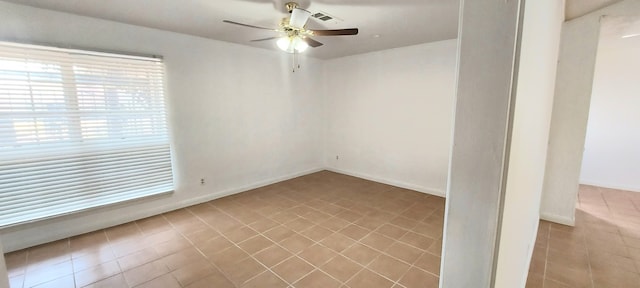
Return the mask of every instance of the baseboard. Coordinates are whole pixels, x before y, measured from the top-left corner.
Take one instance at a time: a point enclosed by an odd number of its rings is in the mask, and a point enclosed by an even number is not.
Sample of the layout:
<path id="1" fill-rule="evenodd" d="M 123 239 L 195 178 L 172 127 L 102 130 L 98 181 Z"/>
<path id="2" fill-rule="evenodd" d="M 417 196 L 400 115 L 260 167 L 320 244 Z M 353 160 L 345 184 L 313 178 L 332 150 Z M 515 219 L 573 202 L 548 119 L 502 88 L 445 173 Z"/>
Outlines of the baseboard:
<path id="1" fill-rule="evenodd" d="M 541 213 L 540 215 L 540 219 L 552 222 L 559 224 L 570 226 L 575 226 L 575 219 L 548 213 Z"/>
<path id="2" fill-rule="evenodd" d="M 347 175 L 368 180 L 381 183 L 390 185 L 402 188 L 416 191 L 432 195 L 441 197 L 445 197 L 446 194 L 444 190 L 440 189 L 425 187 L 405 182 L 392 180 L 384 178 L 361 173 L 330 167 L 324 169 L 326 170 Z"/>
<path id="3" fill-rule="evenodd" d="M 605 188 L 620 190 L 635 192 L 639 192 L 640 194 L 640 187 L 635 187 L 621 186 L 613 184 L 604 183 L 596 181 L 584 180 L 580 179 L 580 184 L 594 186 Z"/>
<path id="4" fill-rule="evenodd" d="M 3 239 L 4 252 L 6 253 L 14 251 L 79 235 L 145 218 L 202 203 L 269 185 L 325 170 L 324 168 L 315 168 L 311 169 L 261 181 L 247 185 L 226 190 L 165 205 L 155 207 L 148 209 L 141 209 L 131 213 L 114 213 L 102 218 L 98 221 L 85 221 L 78 225 L 67 227 L 63 230 L 59 229 L 50 233 L 40 233 L 37 235 L 28 235 L 31 237 L 11 237 L 7 234 L 20 233 L 20 229 L 12 229 L 13 231 L 4 235 Z M 35 223 L 26 225 L 36 225 L 47 226 L 47 224 Z M 48 223 L 55 223 L 57 219 L 50 219 Z M 64 217 L 74 217 L 72 214 Z M 59 222 L 64 220 L 60 218 Z M 92 213 L 88 211 L 85 213 Z"/>
<path id="5" fill-rule="evenodd" d="M 285 181 L 295 178 L 326 170 L 325 168 L 315 168 L 282 176 L 255 183 L 237 188 L 230 189 L 219 192 L 212 195 L 206 195 L 206 196 L 189 199 L 189 200 L 180 202 L 181 207 L 173 209 L 166 211 L 171 211 L 182 208 L 191 206 L 210 201 L 220 198 L 240 193 L 254 189 Z"/>
<path id="6" fill-rule="evenodd" d="M 311 169 L 265 180 L 250 184 L 198 197 L 188 199 L 160 206 L 155 206 L 151 208 L 135 210 L 133 213 L 110 213 L 108 217 L 103 217 L 96 221 L 84 221 L 77 225 L 68 226 L 63 229 L 51 229 L 46 233 L 39 233 L 25 237 L 21 237 L 20 228 L 14 229 L 3 236 L 3 245 L 6 253 L 86 233 L 126 223 L 202 203 L 280 182 L 325 170 L 399 187 L 441 197 L 445 197 L 445 191 L 438 189 L 428 188 L 412 184 L 339 169 L 323 167 L 320 167 Z M 65 221 L 63 217 L 58 220 L 54 219 L 47 220 L 51 225 Z M 36 223 L 26 225 L 33 227 L 46 227 L 50 224 Z M 64 217 L 74 217 L 72 214 Z M 126 207 L 131 205 L 124 205 L 120 207 Z M 90 210 L 84 213 L 92 213 Z M 29 232 L 24 233 L 34 234 Z"/>

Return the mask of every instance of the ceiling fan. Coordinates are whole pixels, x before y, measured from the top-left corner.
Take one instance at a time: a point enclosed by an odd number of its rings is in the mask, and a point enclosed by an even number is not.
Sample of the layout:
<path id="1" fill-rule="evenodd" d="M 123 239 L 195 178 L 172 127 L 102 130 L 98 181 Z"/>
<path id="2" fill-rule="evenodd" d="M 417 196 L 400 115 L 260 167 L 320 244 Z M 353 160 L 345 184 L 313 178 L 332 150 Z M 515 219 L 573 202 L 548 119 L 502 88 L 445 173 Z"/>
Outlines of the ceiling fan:
<path id="1" fill-rule="evenodd" d="M 276 29 L 256 26 L 223 19 L 223 22 L 246 27 L 272 31 L 285 34 L 284 36 L 274 37 L 270 37 L 261 39 L 251 40 L 252 42 L 273 40 L 278 39 L 277 44 L 280 49 L 289 53 L 299 53 L 304 51 L 309 47 L 318 47 L 324 44 L 311 38 L 313 36 L 329 36 L 358 35 L 358 28 L 339 29 L 329 30 L 323 30 L 307 29 L 306 25 L 312 13 L 302 8 L 295 2 L 288 2 L 284 6 L 292 16 L 283 18 L 280 24 L 280 27 Z"/>

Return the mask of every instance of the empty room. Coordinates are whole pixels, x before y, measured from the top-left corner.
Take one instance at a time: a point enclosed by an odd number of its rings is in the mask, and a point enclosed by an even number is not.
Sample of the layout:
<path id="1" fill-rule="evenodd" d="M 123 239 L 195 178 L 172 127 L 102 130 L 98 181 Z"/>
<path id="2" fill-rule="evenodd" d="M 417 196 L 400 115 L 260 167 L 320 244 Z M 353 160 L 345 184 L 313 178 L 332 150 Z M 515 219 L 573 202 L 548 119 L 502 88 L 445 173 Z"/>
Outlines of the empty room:
<path id="1" fill-rule="evenodd" d="M 600 24 L 603 15 L 621 17 L 640 15 L 640 4 L 635 0 L 451 1 L 447 0 L 353 1 L 309 0 L 128 1 L 1 0 L 0 5 L 0 256 L 0 288 L 31 287 L 368 287 L 640 287 L 640 193 L 632 187 L 589 180 L 588 175 L 608 175 L 596 161 L 618 151 L 593 152 L 585 149 L 605 140 L 597 137 L 598 114 L 606 97 L 597 88 L 608 73 L 597 51 L 607 39 L 638 41 L 638 25 Z M 629 170 L 625 179 L 638 180 Z"/>

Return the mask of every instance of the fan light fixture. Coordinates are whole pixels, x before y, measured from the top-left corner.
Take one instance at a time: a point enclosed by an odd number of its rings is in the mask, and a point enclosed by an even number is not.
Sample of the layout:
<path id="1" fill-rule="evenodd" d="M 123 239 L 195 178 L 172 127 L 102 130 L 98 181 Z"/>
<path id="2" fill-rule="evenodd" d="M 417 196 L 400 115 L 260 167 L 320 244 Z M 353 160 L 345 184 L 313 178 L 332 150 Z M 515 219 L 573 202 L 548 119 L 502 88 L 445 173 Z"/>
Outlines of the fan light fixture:
<path id="1" fill-rule="evenodd" d="M 262 30 L 267 30 L 279 33 L 285 37 L 280 36 L 251 40 L 252 42 L 277 40 L 276 43 L 278 48 L 287 53 L 291 54 L 293 61 L 293 72 L 301 66 L 297 62 L 298 54 L 304 52 L 309 47 L 317 48 L 324 44 L 313 39 L 316 36 L 331 36 L 354 35 L 358 34 L 358 28 L 336 29 L 324 30 L 308 29 L 306 26 L 309 20 L 312 16 L 312 12 L 301 8 L 297 2 L 288 2 L 284 4 L 286 9 L 290 13 L 290 17 L 285 17 L 281 19 L 279 28 L 271 28 L 258 26 L 227 20 L 223 20 L 223 22 L 235 25 Z"/>
<path id="2" fill-rule="evenodd" d="M 287 37 L 281 38 L 277 41 L 277 45 L 281 50 L 286 52 L 289 53 L 301 53 L 305 51 L 309 46 L 306 42 L 299 37 L 297 36 L 293 36 L 295 37 Z"/>

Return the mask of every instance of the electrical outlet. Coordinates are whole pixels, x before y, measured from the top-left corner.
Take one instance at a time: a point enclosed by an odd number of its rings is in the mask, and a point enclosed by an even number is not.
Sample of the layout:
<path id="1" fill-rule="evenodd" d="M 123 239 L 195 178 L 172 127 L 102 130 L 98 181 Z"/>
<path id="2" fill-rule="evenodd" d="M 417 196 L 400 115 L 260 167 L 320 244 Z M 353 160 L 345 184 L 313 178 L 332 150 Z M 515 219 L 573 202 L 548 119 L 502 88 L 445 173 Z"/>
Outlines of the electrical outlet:
<path id="1" fill-rule="evenodd" d="M 200 180 L 200 184 L 203 185 L 205 184 L 205 178 L 201 178 Z"/>
<path id="2" fill-rule="evenodd" d="M 336 156 L 336 160 L 339 160 L 339 156 L 337 154 Z"/>

